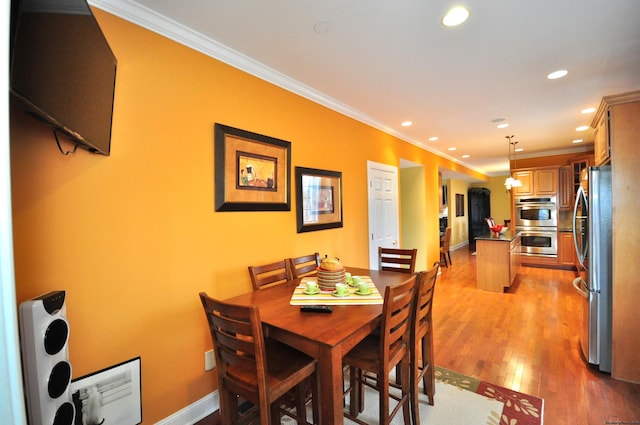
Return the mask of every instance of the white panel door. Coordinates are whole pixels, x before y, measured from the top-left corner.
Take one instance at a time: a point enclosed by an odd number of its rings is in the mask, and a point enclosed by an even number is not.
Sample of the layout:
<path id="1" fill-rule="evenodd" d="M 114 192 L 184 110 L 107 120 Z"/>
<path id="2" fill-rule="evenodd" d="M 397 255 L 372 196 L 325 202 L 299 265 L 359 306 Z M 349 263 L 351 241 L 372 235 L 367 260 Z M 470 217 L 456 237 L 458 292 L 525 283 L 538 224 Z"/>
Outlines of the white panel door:
<path id="1" fill-rule="evenodd" d="M 369 268 L 378 270 L 378 247 L 399 248 L 399 224 L 398 179 L 398 168 L 391 166 L 368 161 L 368 203 L 369 225 Z"/>

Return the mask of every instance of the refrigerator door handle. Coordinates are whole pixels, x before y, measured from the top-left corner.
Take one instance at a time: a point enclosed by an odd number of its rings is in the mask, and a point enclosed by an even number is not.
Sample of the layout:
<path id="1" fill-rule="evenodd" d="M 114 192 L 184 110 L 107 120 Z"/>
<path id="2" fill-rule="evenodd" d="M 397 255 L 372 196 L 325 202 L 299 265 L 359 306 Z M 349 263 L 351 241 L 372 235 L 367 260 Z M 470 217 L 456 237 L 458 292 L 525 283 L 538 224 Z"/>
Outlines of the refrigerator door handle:
<path id="1" fill-rule="evenodd" d="M 578 205 L 583 198 L 586 203 L 586 195 L 581 185 L 577 192 L 574 206 L 573 217 L 573 235 L 574 245 L 578 260 L 581 266 L 585 267 L 584 263 L 585 261 L 585 257 L 584 253 L 580 248 L 578 244 L 577 225 L 576 227 Z M 581 242 L 584 243 L 584 241 Z"/>
<path id="2" fill-rule="evenodd" d="M 589 292 L 586 288 L 586 286 L 582 278 L 581 277 L 577 277 L 577 278 L 573 280 L 573 285 L 577 292 L 581 295 L 586 298 L 588 298 L 589 294 Z"/>

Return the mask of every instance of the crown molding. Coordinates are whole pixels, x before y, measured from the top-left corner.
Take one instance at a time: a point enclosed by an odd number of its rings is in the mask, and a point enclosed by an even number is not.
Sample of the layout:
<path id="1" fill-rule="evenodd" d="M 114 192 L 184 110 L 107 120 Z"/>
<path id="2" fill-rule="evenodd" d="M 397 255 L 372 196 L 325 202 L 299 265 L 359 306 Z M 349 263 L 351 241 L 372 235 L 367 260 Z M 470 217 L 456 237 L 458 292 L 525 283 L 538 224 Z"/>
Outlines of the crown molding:
<path id="1" fill-rule="evenodd" d="M 452 161 L 478 173 L 486 174 L 479 169 L 431 148 L 420 141 L 398 132 L 370 116 L 316 90 L 249 57 L 195 31 L 148 8 L 130 0 L 87 0 L 90 5 L 98 8 L 204 54 L 247 73 L 351 118 L 434 154 Z"/>

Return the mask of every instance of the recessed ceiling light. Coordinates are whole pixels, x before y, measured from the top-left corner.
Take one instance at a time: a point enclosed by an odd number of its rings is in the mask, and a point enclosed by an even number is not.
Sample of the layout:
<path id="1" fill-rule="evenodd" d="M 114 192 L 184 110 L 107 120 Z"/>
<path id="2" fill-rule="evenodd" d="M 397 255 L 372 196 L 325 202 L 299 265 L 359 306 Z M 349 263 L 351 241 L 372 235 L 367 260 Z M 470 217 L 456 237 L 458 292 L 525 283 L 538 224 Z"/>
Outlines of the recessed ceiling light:
<path id="1" fill-rule="evenodd" d="M 583 139 L 576 139 L 571 142 L 575 144 L 576 144 L 584 142 L 583 141 Z"/>
<path id="2" fill-rule="evenodd" d="M 580 126 L 576 128 L 576 131 L 585 131 L 589 129 L 590 127 L 587 125 L 582 125 L 584 126 Z"/>
<path id="3" fill-rule="evenodd" d="M 551 72 L 551 73 L 547 75 L 547 78 L 552 80 L 557 79 L 564 77 L 568 74 L 568 71 L 566 70 L 556 70 L 558 71 Z"/>
<path id="4" fill-rule="evenodd" d="M 490 122 L 497 123 L 507 120 L 504 118 L 496 118 L 494 119 Z"/>
<path id="5" fill-rule="evenodd" d="M 466 158 L 465 159 L 470 157 L 470 155 L 468 154 L 464 154 L 466 155 L 462 155 L 462 158 Z"/>
<path id="6" fill-rule="evenodd" d="M 451 147 L 447 149 L 450 151 L 455 151 L 456 149 L 456 147 Z"/>
<path id="7" fill-rule="evenodd" d="M 501 129 L 509 127 L 509 123 L 502 123 L 497 125 L 497 128 Z"/>
<path id="8" fill-rule="evenodd" d="M 582 115 L 583 114 L 587 114 L 592 113 L 596 111 L 596 108 L 594 107 L 591 107 L 581 110 Z"/>
<path id="9" fill-rule="evenodd" d="M 401 126 L 406 127 L 411 126 L 413 124 L 412 121 L 405 121 L 401 123 Z"/>
<path id="10" fill-rule="evenodd" d="M 428 139 L 430 141 L 437 141 L 439 138 L 437 136 L 433 136 Z"/>
<path id="11" fill-rule="evenodd" d="M 467 20 L 469 16 L 469 11 L 465 8 L 461 6 L 457 6 L 449 10 L 442 20 L 442 24 L 447 27 L 452 27 L 457 26 L 461 24 Z"/>

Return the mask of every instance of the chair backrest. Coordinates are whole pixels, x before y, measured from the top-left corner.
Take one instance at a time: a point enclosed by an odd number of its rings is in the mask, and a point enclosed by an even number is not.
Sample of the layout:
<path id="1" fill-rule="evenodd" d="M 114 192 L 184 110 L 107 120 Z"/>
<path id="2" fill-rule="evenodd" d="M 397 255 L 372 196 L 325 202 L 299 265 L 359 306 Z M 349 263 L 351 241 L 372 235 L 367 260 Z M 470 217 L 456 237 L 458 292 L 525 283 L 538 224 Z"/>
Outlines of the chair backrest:
<path id="1" fill-rule="evenodd" d="M 316 251 L 316 253 L 298 257 L 288 259 L 293 279 L 297 278 L 315 273 L 317 272 L 317 268 L 320 264 L 320 255 Z"/>
<path id="2" fill-rule="evenodd" d="M 414 312 L 413 321 L 412 344 L 421 338 L 431 326 L 432 320 L 432 306 L 438 272 L 440 267 L 438 262 L 435 262 L 432 268 L 426 271 L 422 271 L 418 273 L 416 282 L 417 290 L 414 300 Z"/>
<path id="3" fill-rule="evenodd" d="M 448 227 L 445 230 L 444 237 L 443 235 L 442 250 L 444 252 L 449 252 L 450 248 L 451 233 L 451 229 L 452 228 Z"/>
<path id="4" fill-rule="evenodd" d="M 378 252 L 379 265 L 379 270 L 387 271 L 400 272 L 410 274 L 414 274 L 417 254 L 417 249 L 399 249 L 379 247 Z"/>
<path id="5" fill-rule="evenodd" d="M 416 288 L 416 281 L 417 275 L 413 274 L 410 278 L 399 284 L 385 287 L 384 300 L 381 327 L 381 348 L 383 355 L 380 361 L 393 365 L 397 364 L 400 359 L 407 351 L 410 341 L 410 335 L 414 296 Z M 393 353 L 389 350 L 394 347 Z M 395 356 L 393 359 L 389 356 Z"/>
<path id="6" fill-rule="evenodd" d="M 216 364 L 220 388 L 229 388 L 237 394 L 252 393 L 257 392 L 262 398 L 267 394 L 266 361 L 264 337 L 259 312 L 257 306 L 241 306 L 229 304 L 209 297 L 206 293 L 200 292 L 199 294 L 208 322 L 216 359 Z"/>
<path id="7" fill-rule="evenodd" d="M 273 286 L 287 281 L 292 280 L 292 276 L 289 261 L 285 260 L 281 260 L 273 263 L 257 266 L 249 266 L 248 269 L 252 284 L 254 290 L 262 289 L 269 286 Z"/>

